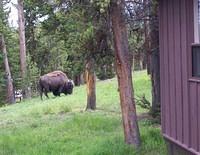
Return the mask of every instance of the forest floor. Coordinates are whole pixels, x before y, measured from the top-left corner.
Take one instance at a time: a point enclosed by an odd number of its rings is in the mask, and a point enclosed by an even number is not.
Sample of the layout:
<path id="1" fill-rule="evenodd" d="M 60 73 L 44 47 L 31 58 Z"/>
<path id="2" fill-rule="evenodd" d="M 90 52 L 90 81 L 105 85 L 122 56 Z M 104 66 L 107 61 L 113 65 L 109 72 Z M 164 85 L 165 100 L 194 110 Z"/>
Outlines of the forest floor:
<path id="1" fill-rule="evenodd" d="M 119 100 L 117 89 L 117 82 L 116 78 L 103 81 L 97 81 L 97 111 L 85 111 L 86 103 L 86 89 L 85 85 L 79 87 L 75 87 L 73 95 L 67 96 L 56 97 L 51 96 L 49 100 L 45 98 L 42 102 L 39 97 L 23 101 L 14 105 L 2 107 L 0 109 L 0 155 L 165 155 L 166 153 L 165 143 L 161 135 L 160 126 L 148 119 L 147 110 L 137 106 L 137 112 L 139 116 L 139 125 L 142 142 L 142 146 L 138 151 L 124 143 L 123 132 Z M 151 89 L 149 77 L 146 75 L 146 71 L 140 71 L 133 74 L 136 98 L 144 94 L 148 100 L 151 100 Z"/>

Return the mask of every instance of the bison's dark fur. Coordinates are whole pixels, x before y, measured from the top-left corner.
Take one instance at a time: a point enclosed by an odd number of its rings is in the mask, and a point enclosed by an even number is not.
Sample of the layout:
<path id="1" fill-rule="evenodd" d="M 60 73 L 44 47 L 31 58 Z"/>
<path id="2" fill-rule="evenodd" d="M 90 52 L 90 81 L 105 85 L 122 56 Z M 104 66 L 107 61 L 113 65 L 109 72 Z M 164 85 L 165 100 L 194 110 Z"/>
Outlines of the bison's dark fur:
<path id="1" fill-rule="evenodd" d="M 60 71 L 55 71 L 44 75 L 40 77 L 39 81 L 40 95 L 42 100 L 42 97 L 43 93 L 45 94 L 48 99 L 48 92 L 53 92 L 53 95 L 56 96 L 60 96 L 61 93 L 68 94 L 72 94 L 74 85 L 72 81 L 73 80 L 69 80 L 65 73 L 64 73 Z"/>

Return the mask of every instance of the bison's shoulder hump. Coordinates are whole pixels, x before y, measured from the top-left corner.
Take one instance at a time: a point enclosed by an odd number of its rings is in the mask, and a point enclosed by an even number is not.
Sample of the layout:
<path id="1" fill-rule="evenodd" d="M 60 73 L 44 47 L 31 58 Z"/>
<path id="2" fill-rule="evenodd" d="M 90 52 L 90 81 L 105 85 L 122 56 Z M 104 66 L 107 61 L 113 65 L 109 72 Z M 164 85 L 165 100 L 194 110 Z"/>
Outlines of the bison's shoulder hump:
<path id="1" fill-rule="evenodd" d="M 66 74 L 61 71 L 53 71 L 53 72 L 46 74 L 46 75 L 50 77 L 63 76 L 67 78 Z"/>

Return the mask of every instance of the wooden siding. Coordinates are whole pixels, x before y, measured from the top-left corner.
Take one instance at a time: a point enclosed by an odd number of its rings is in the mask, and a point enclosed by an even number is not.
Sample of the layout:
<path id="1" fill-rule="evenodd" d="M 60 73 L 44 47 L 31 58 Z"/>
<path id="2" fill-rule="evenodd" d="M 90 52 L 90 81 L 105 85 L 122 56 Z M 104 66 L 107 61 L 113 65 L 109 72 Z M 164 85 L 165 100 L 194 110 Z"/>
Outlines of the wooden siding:
<path id="1" fill-rule="evenodd" d="M 167 149 L 170 155 L 195 155 L 193 152 L 193 154 L 190 152 L 189 152 L 186 150 L 182 148 L 174 143 L 171 143 L 168 139 L 167 141 L 166 139 Z"/>
<path id="2" fill-rule="evenodd" d="M 188 111 L 189 107 L 188 100 L 188 68 L 187 70 L 188 64 L 188 45 L 186 44 L 190 44 L 188 42 L 187 35 L 188 35 L 187 31 L 188 27 L 186 23 L 187 23 L 187 18 L 186 20 L 187 15 L 187 11 L 186 10 L 187 4 L 186 0 L 183 0 L 180 5 L 181 7 L 181 43 L 182 61 L 182 97 L 182 101 L 183 108 L 182 106 L 183 112 L 183 143 L 187 145 L 189 145 L 189 118 Z"/>
<path id="3" fill-rule="evenodd" d="M 200 80 L 192 79 L 191 77 L 192 73 L 191 60 L 191 46 L 194 41 L 194 23 L 193 0 L 160 0 L 160 47 L 161 89 L 161 93 L 162 131 L 164 136 L 172 142 L 182 147 L 195 154 L 200 154 Z"/>

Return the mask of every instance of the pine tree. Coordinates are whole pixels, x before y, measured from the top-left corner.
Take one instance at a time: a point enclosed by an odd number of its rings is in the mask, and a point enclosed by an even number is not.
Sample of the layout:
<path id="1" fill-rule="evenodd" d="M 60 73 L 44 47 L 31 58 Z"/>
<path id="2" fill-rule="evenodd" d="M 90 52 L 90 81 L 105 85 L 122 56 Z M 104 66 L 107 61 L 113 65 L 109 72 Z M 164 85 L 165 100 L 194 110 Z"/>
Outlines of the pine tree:
<path id="1" fill-rule="evenodd" d="M 23 92 L 25 93 L 23 93 L 25 98 L 29 98 L 31 97 L 30 92 L 28 85 L 29 85 L 27 79 L 27 58 L 26 49 L 25 32 L 25 26 L 24 9 L 24 1 L 22 0 L 18 0 L 18 6 L 17 4 L 18 13 L 18 17 L 19 31 L 19 35 L 20 51 L 20 67 L 22 82 Z"/>
<path id="2" fill-rule="evenodd" d="M 118 80 L 118 84 L 120 96 L 120 100 L 122 115 L 123 124 L 124 128 L 125 141 L 127 144 L 131 144 L 135 146 L 135 147 L 139 147 L 140 145 L 140 136 L 138 124 L 137 120 L 136 109 L 135 105 L 133 89 L 132 76 L 132 68 L 131 70 L 132 62 L 131 55 L 128 46 L 128 42 L 127 29 L 126 27 L 124 13 L 125 15 L 125 5 L 124 7 L 125 1 L 123 0 L 118 0 L 117 2 L 115 1 L 111 2 L 111 10 L 110 14 L 111 14 L 112 23 L 113 27 L 112 26 L 114 41 L 115 54 L 116 64 L 117 76 Z"/>
<path id="3" fill-rule="evenodd" d="M 11 74 L 8 58 L 7 48 L 6 47 L 6 43 L 4 38 L 5 34 L 7 34 L 9 30 L 8 29 L 8 14 L 9 12 L 7 8 L 6 9 L 6 4 L 9 2 L 6 0 L 4 0 L 0 2 L 0 50 L 2 51 L 1 55 L 2 54 L 4 65 L 4 75 L 6 86 L 6 103 L 13 103 L 15 102 L 14 95 L 13 80 Z"/>

